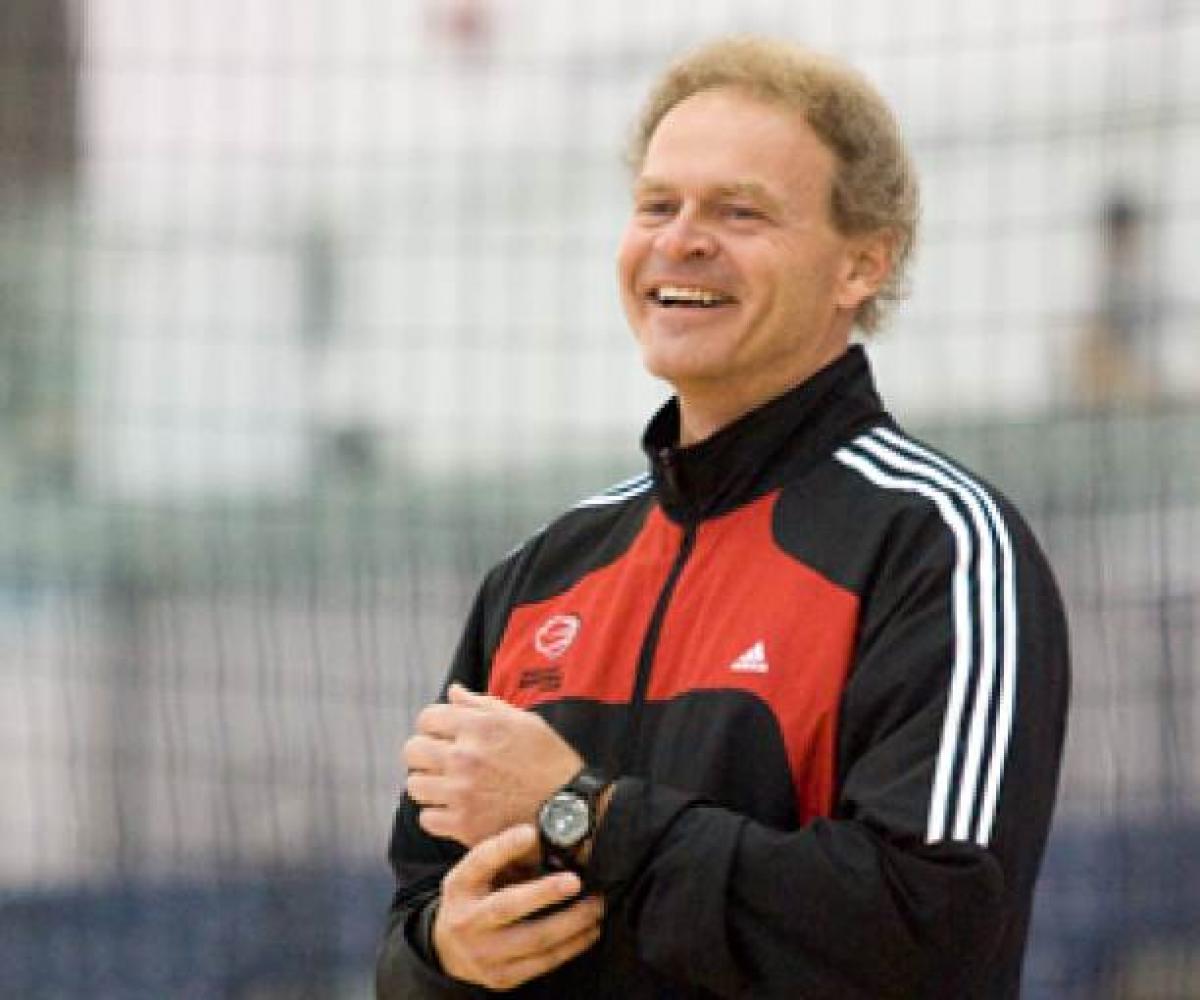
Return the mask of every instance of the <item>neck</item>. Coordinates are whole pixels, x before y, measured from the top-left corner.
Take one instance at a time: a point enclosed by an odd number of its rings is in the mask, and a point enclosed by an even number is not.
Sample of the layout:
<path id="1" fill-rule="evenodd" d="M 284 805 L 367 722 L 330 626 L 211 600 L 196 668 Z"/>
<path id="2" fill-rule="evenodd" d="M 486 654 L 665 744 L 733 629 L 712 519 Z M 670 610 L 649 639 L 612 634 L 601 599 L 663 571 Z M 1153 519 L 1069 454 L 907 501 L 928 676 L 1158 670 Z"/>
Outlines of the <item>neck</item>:
<path id="1" fill-rule="evenodd" d="M 791 370 L 782 378 L 774 372 L 755 382 L 730 384 L 729 379 L 675 384 L 679 402 L 680 426 L 680 446 L 685 447 L 704 441 L 751 411 L 795 388 L 844 354 L 850 345 L 847 339 L 806 360 L 806 363 Z"/>

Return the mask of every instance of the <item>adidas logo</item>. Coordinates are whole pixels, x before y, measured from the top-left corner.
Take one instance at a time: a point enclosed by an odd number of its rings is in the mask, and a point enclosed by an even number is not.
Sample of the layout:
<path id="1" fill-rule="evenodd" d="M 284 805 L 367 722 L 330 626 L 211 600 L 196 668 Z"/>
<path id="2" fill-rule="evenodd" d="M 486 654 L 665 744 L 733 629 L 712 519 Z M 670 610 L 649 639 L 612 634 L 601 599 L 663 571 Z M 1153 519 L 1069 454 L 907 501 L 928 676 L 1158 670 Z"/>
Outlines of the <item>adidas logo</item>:
<path id="1" fill-rule="evenodd" d="M 729 664 L 730 671 L 741 673 L 767 673 L 769 669 L 769 664 L 766 657 L 764 641 L 760 640 L 746 650 Z"/>

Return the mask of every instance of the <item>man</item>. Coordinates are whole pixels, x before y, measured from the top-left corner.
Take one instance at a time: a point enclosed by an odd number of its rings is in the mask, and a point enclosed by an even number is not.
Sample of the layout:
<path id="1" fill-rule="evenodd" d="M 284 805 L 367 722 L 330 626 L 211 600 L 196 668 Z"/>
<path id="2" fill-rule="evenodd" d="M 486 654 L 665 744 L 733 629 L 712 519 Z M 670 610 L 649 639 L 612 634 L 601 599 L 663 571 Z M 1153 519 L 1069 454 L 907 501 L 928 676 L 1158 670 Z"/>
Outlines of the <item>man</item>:
<path id="1" fill-rule="evenodd" d="M 488 989 L 541 998 L 1016 997 L 1033 887 L 1056 787 L 1067 695 L 1066 631 L 1056 587 L 1031 535 L 1009 504 L 955 465 L 904 435 L 882 408 L 851 328 L 873 329 L 884 299 L 895 296 L 916 225 L 916 182 L 893 119 L 876 92 L 846 67 L 780 43 L 737 38 L 715 43 L 673 66 L 651 96 L 634 150 L 633 212 L 619 252 L 620 292 L 647 367 L 677 392 L 645 431 L 651 472 L 578 505 L 500 563 L 484 580 L 451 670 L 445 701 L 422 710 L 404 753 L 409 775 L 389 851 L 399 884 L 376 975 L 380 997 L 469 997 Z"/>

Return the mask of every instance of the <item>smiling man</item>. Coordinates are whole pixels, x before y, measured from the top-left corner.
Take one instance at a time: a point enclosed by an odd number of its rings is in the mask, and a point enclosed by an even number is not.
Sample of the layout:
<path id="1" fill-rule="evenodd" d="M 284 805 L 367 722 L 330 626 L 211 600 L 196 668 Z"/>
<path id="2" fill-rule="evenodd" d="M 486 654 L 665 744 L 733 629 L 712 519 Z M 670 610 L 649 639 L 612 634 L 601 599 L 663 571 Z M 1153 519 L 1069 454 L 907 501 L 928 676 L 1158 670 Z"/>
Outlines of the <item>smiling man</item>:
<path id="1" fill-rule="evenodd" d="M 498 564 L 483 582 L 451 669 L 444 699 L 422 711 L 403 753 L 409 776 L 390 844 L 398 888 L 376 975 L 382 998 L 475 997 L 483 988 L 538 998 L 1016 998 L 1033 890 L 1057 785 L 1068 690 L 1066 631 L 1056 587 L 1033 537 L 1007 501 L 952 462 L 905 435 L 882 406 L 854 328 L 870 333 L 899 288 L 916 229 L 917 183 L 893 117 L 873 89 L 848 67 L 780 42 L 738 38 L 714 43 L 673 65 L 651 94 L 633 147 L 633 210 L 618 253 L 621 296 L 647 368 L 676 391 L 644 434 L 649 472 L 580 503 Z"/>
<path id="2" fill-rule="evenodd" d="M 766 102 L 743 89 L 719 88 L 692 93 L 666 112 L 650 137 L 634 187 L 634 212 L 620 249 L 620 279 L 626 312 L 639 340 L 647 370 L 673 384 L 683 409 L 682 445 L 702 440 L 743 414 L 804 381 L 846 352 L 857 309 L 877 292 L 889 274 L 899 229 L 875 228 L 862 233 L 841 233 L 830 214 L 830 195 L 838 161 L 800 112 Z M 913 212 L 916 192 L 908 191 L 902 211 Z"/>

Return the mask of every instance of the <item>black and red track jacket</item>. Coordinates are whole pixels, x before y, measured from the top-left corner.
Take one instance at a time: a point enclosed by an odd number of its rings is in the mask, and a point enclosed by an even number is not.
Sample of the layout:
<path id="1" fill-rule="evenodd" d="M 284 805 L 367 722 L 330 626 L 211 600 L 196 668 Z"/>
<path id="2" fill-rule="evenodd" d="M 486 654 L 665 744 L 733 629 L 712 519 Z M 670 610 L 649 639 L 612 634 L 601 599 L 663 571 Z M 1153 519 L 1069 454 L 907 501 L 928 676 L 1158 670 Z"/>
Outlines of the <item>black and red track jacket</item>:
<path id="1" fill-rule="evenodd" d="M 1069 687 L 1066 625 L 1054 580 L 1028 527 L 1006 500 L 953 463 L 903 434 L 881 407 L 864 352 L 856 346 L 810 380 L 694 446 L 678 448 L 678 408 L 672 400 L 653 418 L 644 437 L 652 472 L 581 503 L 493 568 L 478 592 L 450 677 L 542 714 L 588 761 L 621 776 L 592 852 L 591 874 L 608 899 L 604 936 L 590 952 L 510 994 L 529 998 L 1016 998 L 1032 895 L 1055 796 Z M 376 974 L 381 998 L 456 998 L 486 994 L 435 972 L 412 944 L 419 913 L 462 848 L 420 831 L 415 804 L 405 798 L 398 809 L 389 855 L 399 884 Z"/>

